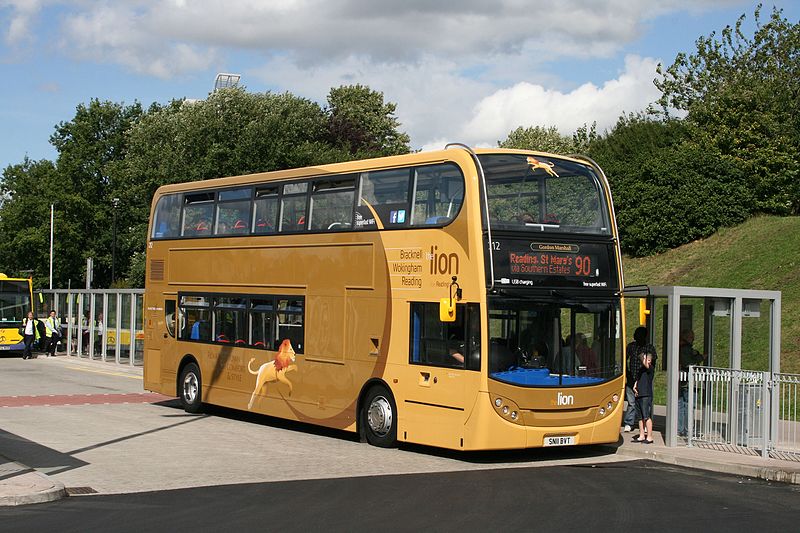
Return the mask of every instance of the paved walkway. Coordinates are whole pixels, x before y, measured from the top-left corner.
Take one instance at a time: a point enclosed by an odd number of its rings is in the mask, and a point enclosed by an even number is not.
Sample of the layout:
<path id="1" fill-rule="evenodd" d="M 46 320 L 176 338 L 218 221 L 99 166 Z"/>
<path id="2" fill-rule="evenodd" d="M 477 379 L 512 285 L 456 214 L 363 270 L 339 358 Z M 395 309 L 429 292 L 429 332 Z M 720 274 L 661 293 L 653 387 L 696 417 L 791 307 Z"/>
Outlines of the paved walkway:
<path id="1" fill-rule="evenodd" d="M 635 433 L 622 433 L 619 444 L 608 446 L 618 455 L 634 458 L 647 459 L 680 466 L 767 480 L 796 484 L 800 484 L 800 462 L 769 459 L 737 453 L 699 447 L 695 446 L 690 448 L 683 444 L 673 448 L 665 446 L 662 433 L 656 431 L 654 435 L 654 443 L 649 445 L 630 441 Z"/>
<path id="2" fill-rule="evenodd" d="M 673 448 L 665 447 L 661 432 L 655 431 L 653 444 L 648 445 L 632 442 L 633 433 L 621 433 L 618 443 L 604 447 L 615 456 L 652 460 L 673 465 L 786 483 L 800 484 L 800 462 L 776 460 L 696 447 L 689 448 L 683 445 Z M 0 455 L 0 506 L 20 505 L 52 501 L 67 496 L 67 491 L 62 483 L 45 474 L 4 456 Z M 152 396 L 148 393 L 134 394 L 108 394 L 103 403 L 141 402 L 152 401 Z M 41 398 L 41 402 L 58 405 L 87 402 L 81 395 L 55 395 Z M 13 408 L 17 403 L 34 401 L 32 397 L 0 397 L 0 408 Z M 125 368 L 119 372 L 141 374 L 141 368 Z M 88 372 L 95 363 L 75 361 L 77 365 L 87 365 Z"/>

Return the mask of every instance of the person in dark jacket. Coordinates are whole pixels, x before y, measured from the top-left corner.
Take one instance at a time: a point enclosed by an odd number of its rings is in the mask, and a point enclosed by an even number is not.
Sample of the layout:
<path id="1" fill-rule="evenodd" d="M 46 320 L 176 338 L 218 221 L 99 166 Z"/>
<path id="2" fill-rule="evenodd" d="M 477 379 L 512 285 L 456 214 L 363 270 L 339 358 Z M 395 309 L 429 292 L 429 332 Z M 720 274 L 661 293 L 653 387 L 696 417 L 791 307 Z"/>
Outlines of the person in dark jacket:
<path id="1" fill-rule="evenodd" d="M 33 312 L 29 311 L 26 318 L 23 321 L 22 326 L 24 330 L 23 339 L 24 344 L 23 359 L 30 359 L 33 357 L 32 352 L 32 346 L 34 342 L 40 341 L 39 321 L 34 318 Z"/>
<path id="2" fill-rule="evenodd" d="M 646 348 L 641 353 L 641 366 L 638 371 L 636 382 L 634 386 L 634 392 L 636 396 L 636 405 L 637 415 L 639 419 L 639 433 L 638 437 L 634 437 L 633 441 L 648 444 L 653 444 L 652 434 L 652 409 L 654 368 L 653 361 L 655 355 L 652 350 Z"/>

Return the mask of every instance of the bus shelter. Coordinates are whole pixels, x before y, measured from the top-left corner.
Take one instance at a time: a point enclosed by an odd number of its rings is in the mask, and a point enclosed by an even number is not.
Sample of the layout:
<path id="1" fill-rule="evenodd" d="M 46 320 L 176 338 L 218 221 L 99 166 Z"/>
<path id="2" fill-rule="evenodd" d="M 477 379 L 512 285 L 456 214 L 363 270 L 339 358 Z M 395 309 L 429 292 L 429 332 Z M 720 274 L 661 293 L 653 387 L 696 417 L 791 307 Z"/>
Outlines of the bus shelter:
<path id="1" fill-rule="evenodd" d="M 129 366 L 141 366 L 143 362 L 143 289 L 56 289 L 37 291 L 37 315 L 41 318 L 46 317 L 51 310 L 55 310 L 61 323 L 62 341 L 58 348 L 59 352 L 66 355 Z"/>
<path id="2" fill-rule="evenodd" d="M 687 378 L 680 376 L 679 352 L 682 332 L 690 330 L 695 334 L 694 348 L 705 356 L 705 365 L 740 370 L 754 370 L 780 373 L 781 293 L 776 291 L 677 286 L 642 286 L 625 287 L 624 295 L 628 312 L 628 323 L 647 326 L 649 340 L 661 355 L 657 370 L 665 372 L 666 415 L 665 444 L 673 447 L 678 445 L 678 406 L 679 382 Z M 628 327 L 628 334 L 632 336 L 635 327 Z M 637 309 L 638 300 L 638 321 L 634 315 Z"/>

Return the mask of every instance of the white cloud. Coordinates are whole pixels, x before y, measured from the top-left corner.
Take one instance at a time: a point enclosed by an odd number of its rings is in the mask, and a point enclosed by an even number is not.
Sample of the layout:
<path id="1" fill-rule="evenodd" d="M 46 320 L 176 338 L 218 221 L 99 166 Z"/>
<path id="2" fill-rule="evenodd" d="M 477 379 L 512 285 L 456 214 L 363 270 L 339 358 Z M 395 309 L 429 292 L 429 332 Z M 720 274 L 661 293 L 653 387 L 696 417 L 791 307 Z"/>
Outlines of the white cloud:
<path id="1" fill-rule="evenodd" d="M 560 57 L 607 57 L 639 36 L 643 22 L 664 11 L 682 8 L 702 9 L 703 5 L 719 5 L 719 0 L 669 0 L 668 5 L 658 0 L 540 0 L 534 4 L 519 0 L 465 0 L 447 3 L 436 0 L 338 0 L 191 0 L 128 0 L 89 2 L 75 0 L 64 7 L 63 42 L 66 50 L 86 59 L 94 55 L 104 60 L 115 60 L 139 72 L 148 72 L 146 65 L 158 56 L 165 66 L 153 69 L 153 74 L 161 76 L 163 71 L 184 72 L 203 63 L 195 61 L 186 66 L 178 62 L 184 57 L 174 51 L 178 42 L 198 53 L 244 49 L 267 54 L 288 54 L 300 65 L 319 65 L 356 56 L 368 58 L 373 63 L 415 62 L 429 55 L 458 59 L 486 55 L 518 55 L 522 49 L 534 50 L 553 59 Z"/>
<path id="2" fill-rule="evenodd" d="M 31 25 L 32 22 L 42 7 L 42 2 L 39 0 L 17 0 L 5 1 L 0 1 L 0 7 L 10 8 L 11 13 L 8 22 L 7 29 L 5 33 L 5 41 L 9 46 L 14 47 L 33 40 Z"/>
<path id="3" fill-rule="evenodd" d="M 122 65 L 135 72 L 166 79 L 189 72 L 207 69 L 219 58 L 215 49 L 184 42 L 155 37 L 152 33 L 150 15 L 134 8 L 121 5 L 109 6 L 99 6 L 90 12 L 69 16 L 63 22 L 65 35 L 61 42 L 61 47 L 81 59 Z"/>
<path id="4" fill-rule="evenodd" d="M 588 82 L 568 93 L 525 82 L 518 83 L 508 88 L 501 89 L 484 98 L 475 106 L 474 115 L 461 130 L 461 136 L 475 142 L 489 142 L 504 139 L 510 131 L 519 126 L 556 126 L 562 134 L 571 134 L 580 126 L 596 122 L 599 132 L 611 127 L 623 112 L 633 112 L 641 110 L 661 96 L 653 83 L 658 60 L 629 55 L 625 60 L 625 69 L 617 78 L 606 82 L 600 87 Z"/>
<path id="5" fill-rule="evenodd" d="M 84 61 L 120 65 L 136 73 L 165 79 L 212 69 L 244 71 L 244 81 L 258 79 L 271 86 L 323 102 L 330 87 L 356 83 L 367 84 L 398 105 L 398 116 L 415 147 L 441 145 L 445 140 L 491 145 L 519 125 L 555 125 L 568 134 L 580 125 L 596 121 L 601 129 L 613 124 L 623 110 L 637 111 L 657 97 L 653 82 L 655 60 L 630 57 L 617 78 L 598 85 L 568 85 L 550 70 L 556 62 L 576 59 L 610 58 L 639 37 L 647 22 L 668 11 L 687 10 L 697 11 L 742 0 L 539 0 L 535 3 L 522 0 L 462 0 L 456 3 L 435 0 L 263 0 L 0 0 L 0 6 L 10 7 L 6 37 L 29 35 L 31 22 L 51 3 L 58 3 L 58 35 L 51 36 L 68 56 Z M 260 67 L 232 66 L 242 50 L 261 59 Z"/>

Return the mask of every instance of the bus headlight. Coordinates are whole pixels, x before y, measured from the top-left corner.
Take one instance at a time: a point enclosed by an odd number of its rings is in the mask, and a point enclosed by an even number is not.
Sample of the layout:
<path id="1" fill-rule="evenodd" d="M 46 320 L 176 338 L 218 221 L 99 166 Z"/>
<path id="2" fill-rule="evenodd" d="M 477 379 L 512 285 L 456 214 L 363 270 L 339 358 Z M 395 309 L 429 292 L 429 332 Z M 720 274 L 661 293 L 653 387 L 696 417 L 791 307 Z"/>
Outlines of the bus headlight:
<path id="1" fill-rule="evenodd" d="M 619 396 L 618 394 L 614 394 L 612 397 L 613 402 L 616 403 L 619 401 Z"/>
<path id="2" fill-rule="evenodd" d="M 612 409 L 612 405 L 613 406 L 611 402 L 608 402 L 606 407 L 609 411 Z"/>
<path id="3" fill-rule="evenodd" d="M 599 409 L 599 415 L 602 416 L 604 415 L 606 411 L 605 408 L 601 407 Z"/>
<path id="4" fill-rule="evenodd" d="M 497 414 L 508 421 L 517 424 L 524 425 L 522 413 L 519 407 L 516 403 L 504 397 L 494 396 L 495 397 L 491 400 Z"/>

